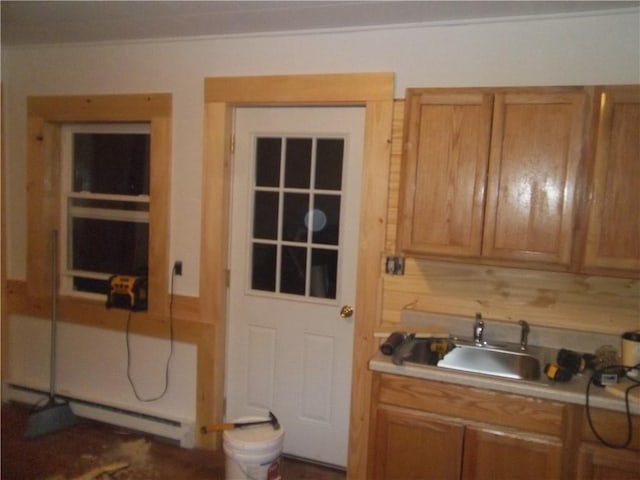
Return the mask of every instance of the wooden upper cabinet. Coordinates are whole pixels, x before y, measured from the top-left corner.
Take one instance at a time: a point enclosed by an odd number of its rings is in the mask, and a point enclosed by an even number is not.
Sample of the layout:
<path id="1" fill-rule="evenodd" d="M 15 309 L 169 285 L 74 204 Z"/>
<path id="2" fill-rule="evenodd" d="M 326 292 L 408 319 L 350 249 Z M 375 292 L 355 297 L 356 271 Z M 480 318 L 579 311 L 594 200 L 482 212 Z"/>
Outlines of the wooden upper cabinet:
<path id="1" fill-rule="evenodd" d="M 610 273 L 614 271 L 626 276 L 630 273 L 634 276 L 640 275 L 640 87 L 604 87 L 597 90 L 594 100 L 599 111 L 597 119 L 596 138 L 593 147 L 594 165 L 592 186 L 588 217 L 587 239 L 582 270 L 586 273 Z"/>
<path id="2" fill-rule="evenodd" d="M 481 250 L 484 197 L 489 149 L 493 96 L 489 93 L 457 91 L 432 91 L 420 89 L 409 89 L 407 93 L 405 123 L 405 149 L 403 158 L 399 228 L 399 245 L 401 250 L 408 252 L 463 256 L 478 256 Z"/>
<path id="3" fill-rule="evenodd" d="M 574 220 L 574 201 L 578 170 L 581 158 L 584 129 L 586 95 L 582 89 L 557 92 L 532 89 L 528 91 L 496 94 L 494 108 L 482 254 L 486 257 L 505 260 L 532 261 L 554 265 L 570 265 Z"/>
<path id="4" fill-rule="evenodd" d="M 574 230 L 574 198 L 581 159 L 585 120 L 586 92 L 580 88 L 551 88 L 408 89 L 405 107 L 405 148 L 403 160 L 398 238 L 399 250 L 409 254 L 463 257 L 497 263 L 516 264 L 530 262 L 566 271 L 570 264 Z"/>

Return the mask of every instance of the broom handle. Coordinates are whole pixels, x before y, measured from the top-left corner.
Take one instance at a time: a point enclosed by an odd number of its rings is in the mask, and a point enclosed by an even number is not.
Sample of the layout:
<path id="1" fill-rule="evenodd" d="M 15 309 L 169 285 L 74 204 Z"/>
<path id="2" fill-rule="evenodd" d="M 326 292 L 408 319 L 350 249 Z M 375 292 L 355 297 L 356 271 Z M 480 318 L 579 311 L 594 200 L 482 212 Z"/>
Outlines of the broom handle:
<path id="1" fill-rule="evenodd" d="M 50 398 L 53 399 L 55 395 L 56 365 L 57 322 L 57 266 L 57 254 L 58 232 L 54 228 L 52 236 L 52 248 L 51 252 L 52 256 L 51 261 L 52 261 L 51 288 L 52 289 L 51 293 L 52 297 L 51 304 L 51 327 L 50 370 Z"/>

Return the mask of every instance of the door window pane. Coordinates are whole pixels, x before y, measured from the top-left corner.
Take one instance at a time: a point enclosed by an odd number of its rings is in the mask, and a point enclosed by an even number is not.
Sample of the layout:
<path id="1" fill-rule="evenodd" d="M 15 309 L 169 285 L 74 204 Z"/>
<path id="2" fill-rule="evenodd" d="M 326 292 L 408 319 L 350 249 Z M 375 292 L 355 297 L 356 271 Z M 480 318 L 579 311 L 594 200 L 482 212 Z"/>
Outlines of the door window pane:
<path id="1" fill-rule="evenodd" d="M 272 192 L 256 191 L 254 198 L 254 211 L 253 234 L 255 238 L 264 239 L 276 240 L 278 232 L 278 214 L 279 196 L 277 192 Z"/>
<path id="2" fill-rule="evenodd" d="M 318 243 L 334 245 L 338 245 L 339 240 L 340 214 L 340 197 L 336 195 L 321 195 L 319 194 L 315 196 L 315 201 L 314 205 L 316 210 L 322 213 L 326 219 L 324 227 L 313 232 L 313 242 Z"/>
<path id="3" fill-rule="evenodd" d="M 307 249 L 303 247 L 282 246 L 281 274 L 281 281 L 280 292 L 285 293 L 303 295 L 305 294 L 306 270 L 306 263 Z"/>
<path id="4" fill-rule="evenodd" d="M 288 193 L 284 193 L 282 239 L 286 241 L 307 242 L 307 229 L 305 223 L 305 216 L 309 210 L 309 194 Z"/>
<path id="5" fill-rule="evenodd" d="M 281 150 L 282 140 L 278 138 L 259 137 L 256 142 L 256 185 L 266 187 L 276 187 L 279 185 L 281 156 Z"/>
<path id="6" fill-rule="evenodd" d="M 318 249 L 314 248 L 312 251 L 311 268 L 310 285 L 310 296 L 314 297 L 336 299 L 336 287 L 338 254 L 337 250 Z"/>
<path id="7" fill-rule="evenodd" d="M 317 139 L 317 149 L 315 175 L 315 187 L 318 189 L 341 191 L 344 148 L 344 139 L 325 139 Z"/>
<path id="8" fill-rule="evenodd" d="M 286 145 L 285 182 L 285 188 L 309 188 L 310 184 L 310 179 L 312 152 L 312 145 L 313 143 L 311 138 L 287 138 Z"/>
<path id="9" fill-rule="evenodd" d="M 276 292 L 276 274 L 277 246 L 255 243 L 254 242 L 252 250 L 252 277 L 251 289 Z"/>

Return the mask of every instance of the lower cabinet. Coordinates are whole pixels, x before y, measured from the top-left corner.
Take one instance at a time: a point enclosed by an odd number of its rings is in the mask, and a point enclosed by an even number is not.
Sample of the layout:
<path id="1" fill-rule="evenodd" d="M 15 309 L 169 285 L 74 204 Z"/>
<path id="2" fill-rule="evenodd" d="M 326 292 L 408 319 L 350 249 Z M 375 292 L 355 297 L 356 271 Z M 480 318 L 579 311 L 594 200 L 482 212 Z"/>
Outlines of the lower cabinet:
<path id="1" fill-rule="evenodd" d="M 462 479 L 529 479 L 533 480 L 561 478 L 562 443 L 559 438 L 531 434 L 530 432 L 499 429 L 488 427 L 468 427 L 465 432 L 464 449 L 462 460 Z"/>
<path id="2" fill-rule="evenodd" d="M 581 424 L 581 433 L 577 456 L 577 469 L 576 480 L 640 480 L 640 417 L 633 415 L 629 417 L 622 413 L 593 408 L 591 412 L 592 425 L 602 440 L 618 448 L 611 448 L 606 446 L 597 438 L 586 417 L 586 412 L 584 412 Z M 619 448 L 626 443 L 629 442 L 626 448 Z"/>
<path id="3" fill-rule="evenodd" d="M 511 429 L 497 429 L 491 426 L 471 425 L 454 418 L 438 417 L 422 412 L 403 409 L 384 405 L 378 408 L 376 430 L 374 480 L 418 480 L 435 479 L 439 480 L 480 479 L 494 480 L 499 479 L 560 479 L 562 447 L 559 439 Z"/>
<path id="4" fill-rule="evenodd" d="M 375 373 L 373 382 L 368 477 L 377 480 L 555 480 L 640 480 L 640 416 L 631 416 L 631 426 L 623 413 L 592 408 L 591 415 L 599 433 L 613 443 L 625 438 L 629 427 L 633 432 L 633 440 L 627 448 L 615 449 L 604 446 L 597 438 L 586 419 L 584 407 L 536 398 L 390 374 Z"/>
<path id="5" fill-rule="evenodd" d="M 578 458 L 577 480 L 636 480 L 640 479 L 640 455 L 637 451 L 623 450 L 615 450 L 607 447 L 591 444 L 584 443 L 579 447 Z"/>
<path id="6" fill-rule="evenodd" d="M 377 432 L 375 440 L 375 480 L 421 480 L 428 479 L 451 480 L 460 478 L 461 468 L 460 460 L 463 452 L 464 425 L 458 422 L 436 419 L 431 415 L 381 405 L 377 412 Z"/>

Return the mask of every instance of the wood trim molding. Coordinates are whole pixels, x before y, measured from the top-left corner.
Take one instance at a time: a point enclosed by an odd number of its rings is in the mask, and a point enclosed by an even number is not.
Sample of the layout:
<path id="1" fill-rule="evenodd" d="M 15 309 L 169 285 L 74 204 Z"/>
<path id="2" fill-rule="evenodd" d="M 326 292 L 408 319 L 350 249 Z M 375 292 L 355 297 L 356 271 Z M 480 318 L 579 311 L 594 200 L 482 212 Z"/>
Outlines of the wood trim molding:
<path id="1" fill-rule="evenodd" d="M 127 310 L 107 310 L 103 304 L 92 301 L 84 301 L 72 298 L 61 296 L 58 301 L 58 316 L 61 321 L 87 326 L 118 331 L 126 331 Z M 174 323 L 174 332 L 176 340 L 198 345 L 201 341 L 202 334 L 210 328 L 209 324 L 200 322 L 199 299 L 194 297 L 175 295 L 173 300 L 172 315 Z M 6 289 L 7 301 L 5 307 L 8 315 L 22 315 L 42 318 L 48 316 L 50 307 L 47 301 L 29 298 L 26 281 L 8 280 Z M 136 312 L 135 333 L 153 337 L 165 338 L 167 336 L 169 317 L 153 315 L 147 312 Z M 166 305 L 168 312 L 170 304 Z"/>
<path id="2" fill-rule="evenodd" d="M 44 96 L 28 97 L 27 109 L 28 117 L 40 117 L 49 122 L 63 122 L 102 121 L 108 122 L 145 121 L 155 117 L 170 117 L 172 109 L 172 96 L 168 93 L 151 94 L 85 95 L 61 96 Z"/>
<path id="3" fill-rule="evenodd" d="M 381 258 L 385 241 L 394 81 L 392 73 L 368 74 L 306 75 L 251 77 L 222 77 L 205 79 L 205 115 L 200 283 L 201 315 L 215 323 L 209 356 L 215 363 L 209 367 L 211 374 L 198 379 L 210 378 L 207 385 L 198 385 L 197 422 L 217 422 L 223 418 L 224 350 L 224 335 L 226 319 L 226 289 L 227 241 L 229 234 L 228 215 L 229 169 L 230 157 L 229 142 L 232 132 L 231 118 L 234 107 L 241 105 L 365 105 L 365 148 L 362 178 L 362 204 L 367 206 L 361 212 L 356 304 L 352 397 L 347 478 L 366 478 L 370 405 L 371 374 L 367 363 L 377 347 L 373 334 L 381 315 L 380 303 L 374 299 L 381 298 Z M 213 441 L 201 437 L 197 443 L 213 445 Z"/>
<path id="4" fill-rule="evenodd" d="M 218 102 L 233 105 L 242 105 L 341 104 L 360 104 L 373 101 L 387 101 L 393 97 L 394 81 L 393 75 L 388 73 L 363 73 L 359 74 L 331 74 L 240 77 L 218 77 L 205 79 L 205 104 Z"/>
<path id="5" fill-rule="evenodd" d="M 6 203 L 4 199 L 6 194 L 5 171 L 4 138 L 4 125 L 2 121 L 4 117 L 3 90 L 2 84 L 0 84 L 0 290 L 0 351 L 0 378 L 4 379 L 8 374 L 8 350 L 7 346 L 8 330 L 7 299 L 6 284 L 7 286 L 6 253 Z"/>

